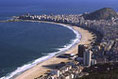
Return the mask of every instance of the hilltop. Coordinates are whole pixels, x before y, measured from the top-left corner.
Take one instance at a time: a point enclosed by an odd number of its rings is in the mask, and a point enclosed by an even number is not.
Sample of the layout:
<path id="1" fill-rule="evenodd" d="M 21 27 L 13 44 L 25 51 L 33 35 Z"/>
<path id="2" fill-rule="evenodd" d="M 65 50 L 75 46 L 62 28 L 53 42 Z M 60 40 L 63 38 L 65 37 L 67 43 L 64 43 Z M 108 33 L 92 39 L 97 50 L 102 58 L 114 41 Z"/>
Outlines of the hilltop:
<path id="1" fill-rule="evenodd" d="M 111 8 L 103 8 L 98 10 L 97 10 L 88 14 L 83 14 L 83 17 L 87 20 L 102 20 L 100 19 L 108 20 L 114 18 L 118 18 L 118 13 L 117 15 L 116 11 Z"/>

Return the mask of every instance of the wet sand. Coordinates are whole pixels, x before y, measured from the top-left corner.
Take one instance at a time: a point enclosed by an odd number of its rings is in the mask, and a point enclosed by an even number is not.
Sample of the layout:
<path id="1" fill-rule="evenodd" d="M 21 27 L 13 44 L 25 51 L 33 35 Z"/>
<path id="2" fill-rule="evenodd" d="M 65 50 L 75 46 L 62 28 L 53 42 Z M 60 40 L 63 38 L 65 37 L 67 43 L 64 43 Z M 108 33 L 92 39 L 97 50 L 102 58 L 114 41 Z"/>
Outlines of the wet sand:
<path id="1" fill-rule="evenodd" d="M 26 71 L 20 75 L 15 78 L 16 79 L 33 79 L 38 77 L 42 75 L 48 71 L 52 69 L 53 69 L 54 65 L 57 64 L 61 63 L 62 62 L 69 62 L 70 60 L 66 58 L 61 58 L 53 57 L 45 61 L 38 64 L 32 68 Z M 70 26 L 73 27 L 74 30 L 78 31 L 81 35 L 82 37 L 79 43 L 78 43 L 73 47 L 65 52 L 65 53 L 69 54 L 73 54 L 71 53 L 76 54 L 77 54 L 78 50 L 78 45 L 81 44 L 87 45 L 91 43 L 94 36 L 94 35 L 87 30 L 85 30 L 79 27 L 75 26 L 73 26 L 69 25 L 68 27 L 70 27 Z M 60 23 L 47 22 L 47 23 L 58 24 Z M 46 67 L 48 66 L 53 66 L 51 67 Z"/>

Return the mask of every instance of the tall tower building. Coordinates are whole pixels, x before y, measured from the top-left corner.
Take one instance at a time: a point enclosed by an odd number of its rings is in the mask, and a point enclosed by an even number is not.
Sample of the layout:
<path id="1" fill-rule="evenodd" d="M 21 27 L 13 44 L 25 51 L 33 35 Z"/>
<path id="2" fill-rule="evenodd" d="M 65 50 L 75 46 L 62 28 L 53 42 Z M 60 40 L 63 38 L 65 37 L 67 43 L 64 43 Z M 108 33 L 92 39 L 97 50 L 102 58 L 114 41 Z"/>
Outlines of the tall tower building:
<path id="1" fill-rule="evenodd" d="M 83 55 L 84 55 L 83 58 L 83 64 L 86 66 L 91 66 L 91 61 L 92 51 L 88 50 L 86 50 Z"/>
<path id="2" fill-rule="evenodd" d="M 85 50 L 85 46 L 83 45 L 79 45 L 78 48 L 78 57 L 83 57 L 83 54 Z"/>

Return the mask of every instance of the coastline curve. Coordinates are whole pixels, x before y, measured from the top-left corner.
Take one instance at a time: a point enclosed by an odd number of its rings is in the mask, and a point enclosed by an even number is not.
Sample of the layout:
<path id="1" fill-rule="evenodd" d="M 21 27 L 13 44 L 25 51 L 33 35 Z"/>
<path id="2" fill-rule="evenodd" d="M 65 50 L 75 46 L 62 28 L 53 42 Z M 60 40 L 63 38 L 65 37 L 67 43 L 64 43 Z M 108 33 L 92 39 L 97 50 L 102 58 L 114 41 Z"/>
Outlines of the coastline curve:
<path id="1" fill-rule="evenodd" d="M 59 25 L 67 28 L 73 31 L 73 32 L 76 36 L 76 38 L 72 40 L 71 39 L 71 43 L 66 45 L 62 48 L 57 49 L 60 50 L 58 52 L 54 52 L 50 53 L 46 56 L 41 57 L 35 60 L 34 61 L 27 64 L 22 65 L 24 66 L 19 67 L 14 71 L 5 76 L 0 78 L 1 79 L 13 79 L 20 75 L 21 74 L 29 69 L 30 69 L 38 64 L 47 60 L 51 58 L 59 55 L 62 54 L 68 50 L 75 47 L 80 41 L 82 36 L 81 35 L 78 31 L 74 30 L 72 26 L 70 25 L 66 25 L 66 24 L 51 22 L 42 21 L 39 22 L 45 23 L 47 23 Z M 30 21 L 31 22 L 38 22 L 40 21 Z"/>

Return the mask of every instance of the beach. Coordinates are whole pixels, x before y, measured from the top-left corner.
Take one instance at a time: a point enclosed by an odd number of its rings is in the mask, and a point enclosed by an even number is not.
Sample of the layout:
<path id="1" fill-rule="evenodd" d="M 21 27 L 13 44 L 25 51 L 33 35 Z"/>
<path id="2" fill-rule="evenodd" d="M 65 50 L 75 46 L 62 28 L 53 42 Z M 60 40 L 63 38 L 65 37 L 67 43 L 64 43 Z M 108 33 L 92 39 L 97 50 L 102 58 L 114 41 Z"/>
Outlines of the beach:
<path id="1" fill-rule="evenodd" d="M 66 58 L 58 58 L 55 56 L 51 58 L 38 64 L 35 66 L 27 70 L 23 73 L 16 77 L 15 79 L 33 79 L 38 77 L 42 75 L 44 75 L 44 73 L 45 73 L 53 68 L 55 64 L 58 64 L 62 62 L 69 62 L 70 60 Z M 78 46 L 79 44 L 88 45 L 91 43 L 94 36 L 94 35 L 87 30 L 85 30 L 81 28 L 76 26 L 67 25 L 65 26 L 71 27 L 76 31 L 80 33 L 81 35 L 81 40 L 71 48 L 63 53 L 72 54 L 77 54 L 78 52 Z M 62 25 L 60 23 L 46 22 L 49 23 L 55 24 L 59 24 Z M 52 68 L 46 67 L 48 66 L 52 66 Z"/>

